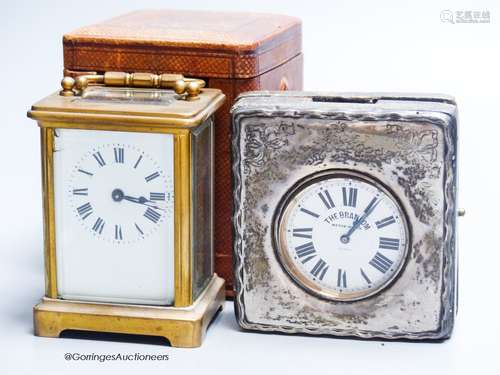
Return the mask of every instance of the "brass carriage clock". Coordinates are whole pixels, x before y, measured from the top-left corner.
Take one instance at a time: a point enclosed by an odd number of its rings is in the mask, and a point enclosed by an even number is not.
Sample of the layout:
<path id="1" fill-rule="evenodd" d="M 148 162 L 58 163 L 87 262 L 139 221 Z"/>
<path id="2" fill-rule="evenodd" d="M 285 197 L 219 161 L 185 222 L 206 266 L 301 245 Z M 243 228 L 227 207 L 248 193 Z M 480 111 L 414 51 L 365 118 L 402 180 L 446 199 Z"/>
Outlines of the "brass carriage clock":
<path id="1" fill-rule="evenodd" d="M 213 113 L 223 102 L 224 96 L 219 90 L 205 89 L 203 80 L 185 79 L 182 75 L 108 72 L 102 75 L 81 76 L 76 79 L 65 77 L 62 82 L 63 90 L 47 97 L 34 105 L 28 115 L 37 121 L 41 129 L 42 150 L 46 292 L 41 302 L 34 307 L 35 335 L 56 337 L 64 330 L 72 329 L 165 336 L 173 346 L 191 347 L 199 346 L 209 322 L 223 304 L 225 282 L 213 272 L 212 224 L 213 128 Z"/>

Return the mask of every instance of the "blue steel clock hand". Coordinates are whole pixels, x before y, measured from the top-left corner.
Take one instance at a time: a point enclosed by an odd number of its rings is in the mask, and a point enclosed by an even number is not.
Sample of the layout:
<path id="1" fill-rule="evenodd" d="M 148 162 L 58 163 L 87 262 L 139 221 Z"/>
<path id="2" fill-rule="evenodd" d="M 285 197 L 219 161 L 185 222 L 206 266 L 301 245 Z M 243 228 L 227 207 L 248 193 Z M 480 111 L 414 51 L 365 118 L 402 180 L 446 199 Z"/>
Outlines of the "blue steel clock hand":
<path id="1" fill-rule="evenodd" d="M 146 206 L 154 208 L 160 210 L 164 211 L 166 210 L 158 206 L 156 206 L 154 202 L 142 196 L 141 196 L 139 197 L 138 198 L 138 203 L 146 205 Z"/>
<path id="2" fill-rule="evenodd" d="M 366 220 L 366 219 L 374 210 L 378 204 L 379 204 L 380 200 L 376 200 L 376 198 L 374 198 L 365 209 L 363 215 L 354 220 L 352 227 L 348 230 L 348 232 L 340 237 L 341 242 L 345 244 L 349 243 L 350 239 L 350 236 L 358 229 L 362 222 Z"/>
<path id="3" fill-rule="evenodd" d="M 124 201 L 125 200 L 140 204 L 156 209 L 164 211 L 164 209 L 154 204 L 155 203 L 151 201 L 142 196 L 135 198 L 137 197 L 133 197 L 125 195 L 123 197 Z"/>
<path id="4" fill-rule="evenodd" d="M 125 195 L 122 190 L 118 189 L 114 189 L 112 193 L 112 199 L 117 202 L 124 200 L 140 204 L 159 210 L 165 211 L 165 209 L 155 205 L 154 202 L 153 202 L 142 196 L 138 197 L 134 197 Z"/>

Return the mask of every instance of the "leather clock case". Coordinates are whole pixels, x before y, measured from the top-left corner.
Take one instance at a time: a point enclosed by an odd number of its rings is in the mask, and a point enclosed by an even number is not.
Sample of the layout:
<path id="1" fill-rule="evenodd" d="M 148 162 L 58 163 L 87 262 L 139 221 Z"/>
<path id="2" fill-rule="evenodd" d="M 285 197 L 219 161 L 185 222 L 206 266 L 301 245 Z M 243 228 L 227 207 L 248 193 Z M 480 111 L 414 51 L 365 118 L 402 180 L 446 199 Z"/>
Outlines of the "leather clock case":
<path id="1" fill-rule="evenodd" d="M 301 90 L 303 82 L 303 67 L 301 21 L 293 17 L 269 14 L 210 12 L 170 10 L 144 10 L 134 12 L 70 32 L 63 37 L 65 74 L 74 76 L 94 72 L 115 71 L 165 73 L 180 73 L 186 76 L 206 79 L 208 87 L 221 89 L 227 98 L 225 104 L 217 112 L 215 118 L 215 196 L 214 209 L 215 225 L 214 230 L 215 272 L 226 280 L 226 296 L 233 296 L 232 223 L 231 133 L 231 127 L 229 111 L 236 97 L 242 92 L 260 90 Z"/>

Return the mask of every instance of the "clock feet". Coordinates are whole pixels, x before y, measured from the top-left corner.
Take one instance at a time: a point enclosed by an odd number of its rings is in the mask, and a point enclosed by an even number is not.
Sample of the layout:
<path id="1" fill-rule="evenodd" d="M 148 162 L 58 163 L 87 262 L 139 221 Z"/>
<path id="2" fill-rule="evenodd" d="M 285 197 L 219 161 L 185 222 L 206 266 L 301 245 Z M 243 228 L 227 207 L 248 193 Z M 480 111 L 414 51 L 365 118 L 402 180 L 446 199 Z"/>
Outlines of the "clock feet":
<path id="1" fill-rule="evenodd" d="M 34 332 L 36 336 L 47 337 L 59 337 L 61 332 L 65 329 L 60 326 L 59 321 L 50 319 L 47 321 L 48 316 L 37 309 L 42 304 L 39 304 L 34 307 Z"/>
<path id="2" fill-rule="evenodd" d="M 200 347 L 209 324 L 222 308 L 225 301 L 224 290 L 224 280 L 215 275 L 201 296 L 189 307 L 178 308 L 170 306 L 166 307 L 152 307 L 140 305 L 131 305 L 79 302 L 44 297 L 40 303 L 34 307 L 34 315 L 35 335 L 46 337 L 58 337 L 63 330 L 79 330 L 159 336 L 165 337 L 173 347 Z"/>

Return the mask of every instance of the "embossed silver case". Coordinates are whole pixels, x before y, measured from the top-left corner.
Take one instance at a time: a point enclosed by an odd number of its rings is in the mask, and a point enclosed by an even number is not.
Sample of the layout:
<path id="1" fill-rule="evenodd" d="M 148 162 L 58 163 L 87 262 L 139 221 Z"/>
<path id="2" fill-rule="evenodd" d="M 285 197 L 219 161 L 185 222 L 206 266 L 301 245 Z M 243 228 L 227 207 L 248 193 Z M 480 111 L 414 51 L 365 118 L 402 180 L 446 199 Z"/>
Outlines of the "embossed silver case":
<path id="1" fill-rule="evenodd" d="M 443 339 L 450 337 L 453 327 L 457 301 L 456 205 L 457 181 L 456 167 L 457 149 L 457 110 L 453 98 L 442 95 L 286 93 L 269 92 L 252 92 L 239 97 L 232 109 L 233 135 L 234 207 L 234 244 L 236 289 L 235 306 L 238 322 L 242 328 L 251 330 L 393 339 Z M 346 169 L 370 175 L 382 182 L 397 195 L 408 217 L 411 235 L 411 243 L 404 267 L 391 285 L 374 296 L 354 302 L 336 302 L 323 299 L 307 292 L 294 282 L 279 262 L 273 242 L 273 230 L 282 199 L 295 184 L 311 174 L 332 169 Z"/>

